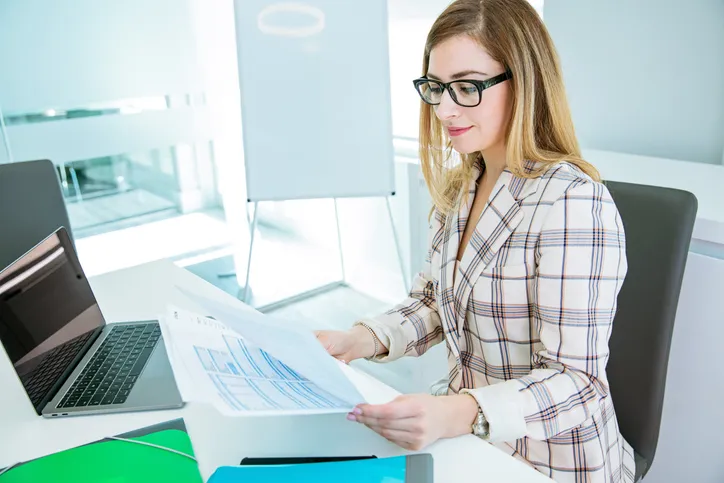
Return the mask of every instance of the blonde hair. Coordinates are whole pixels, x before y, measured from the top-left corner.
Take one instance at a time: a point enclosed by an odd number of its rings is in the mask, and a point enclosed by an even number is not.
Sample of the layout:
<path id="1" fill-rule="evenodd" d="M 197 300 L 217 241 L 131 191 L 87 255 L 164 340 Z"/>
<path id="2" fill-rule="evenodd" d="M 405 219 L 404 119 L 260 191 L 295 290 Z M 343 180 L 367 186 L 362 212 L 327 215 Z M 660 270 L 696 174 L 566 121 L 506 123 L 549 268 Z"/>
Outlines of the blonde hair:
<path id="1" fill-rule="evenodd" d="M 527 0 L 455 0 L 435 21 L 427 37 L 423 60 L 423 76 L 427 75 L 430 53 L 435 46 L 455 36 L 466 35 L 478 42 L 497 61 L 512 72 L 511 87 L 513 95 L 512 115 L 506 133 L 507 167 L 514 175 L 527 178 L 539 177 L 550 166 L 563 160 L 575 165 L 595 180 L 600 180 L 599 173 L 594 166 L 582 159 L 565 93 L 559 59 L 551 38 L 537 13 Z M 467 185 L 470 181 L 475 164 L 480 158 L 480 153 L 463 154 L 459 163 L 453 163 L 451 142 L 431 106 L 421 101 L 419 138 L 421 166 L 435 208 L 442 213 L 448 213 L 457 208 Z M 526 159 L 540 163 L 536 170 L 526 169 Z"/>

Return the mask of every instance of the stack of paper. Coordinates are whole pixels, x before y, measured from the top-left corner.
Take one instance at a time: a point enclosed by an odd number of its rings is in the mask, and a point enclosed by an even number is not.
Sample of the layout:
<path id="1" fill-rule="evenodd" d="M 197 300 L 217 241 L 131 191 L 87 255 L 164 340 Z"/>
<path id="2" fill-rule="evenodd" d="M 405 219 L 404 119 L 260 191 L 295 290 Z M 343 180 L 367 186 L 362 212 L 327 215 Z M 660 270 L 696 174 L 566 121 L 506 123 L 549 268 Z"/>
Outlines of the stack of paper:
<path id="1" fill-rule="evenodd" d="M 340 362 L 328 355 L 311 331 L 299 329 L 251 310 L 241 311 L 200 296 L 180 290 L 212 318 L 171 307 L 168 314 L 161 322 L 164 339 L 178 385 L 185 401 L 199 401 L 211 404 L 225 415 L 258 415 L 264 413 L 312 414 L 321 413 L 346 412 L 365 400 L 344 373 Z"/>

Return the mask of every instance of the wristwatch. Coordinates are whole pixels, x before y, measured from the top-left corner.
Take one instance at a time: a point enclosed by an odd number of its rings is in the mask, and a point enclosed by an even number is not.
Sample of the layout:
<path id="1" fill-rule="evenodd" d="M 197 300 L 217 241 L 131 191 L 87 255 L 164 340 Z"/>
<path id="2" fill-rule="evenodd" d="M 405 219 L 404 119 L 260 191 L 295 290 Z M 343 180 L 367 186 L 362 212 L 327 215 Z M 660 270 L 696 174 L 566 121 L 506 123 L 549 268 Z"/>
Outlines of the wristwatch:
<path id="1" fill-rule="evenodd" d="M 478 412 L 475 420 L 472 425 L 472 433 L 476 436 L 484 440 L 488 440 L 490 433 L 489 428 L 489 424 L 482 410 L 478 404 Z M 477 401 L 471 393 L 464 389 L 459 392 L 468 395 Z"/>
<path id="2" fill-rule="evenodd" d="M 489 424 L 482 410 L 478 407 L 478 413 L 474 422 L 472 425 L 472 431 L 474 435 L 482 439 L 486 440 L 490 437 L 489 428 Z"/>

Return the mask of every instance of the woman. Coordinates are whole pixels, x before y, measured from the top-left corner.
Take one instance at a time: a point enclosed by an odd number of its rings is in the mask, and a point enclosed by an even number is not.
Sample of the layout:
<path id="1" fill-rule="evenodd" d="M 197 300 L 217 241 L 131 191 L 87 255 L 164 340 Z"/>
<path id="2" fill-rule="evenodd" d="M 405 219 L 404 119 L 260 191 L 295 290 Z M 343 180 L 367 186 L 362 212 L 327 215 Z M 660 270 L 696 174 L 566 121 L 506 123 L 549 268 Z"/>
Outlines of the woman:
<path id="1" fill-rule="evenodd" d="M 441 395 L 405 395 L 385 405 L 360 405 L 348 416 L 407 449 L 418 450 L 438 439 L 473 433 L 560 482 L 633 482 L 633 452 L 619 432 L 605 370 L 617 296 L 627 269 L 623 227 L 617 209 L 594 167 L 582 160 L 565 95 L 558 58 L 549 35 L 534 9 L 524 0 L 456 0 L 440 15 L 430 30 L 424 51 L 423 76 L 414 83 L 421 97 L 420 150 L 422 169 L 435 206 L 430 227 L 431 245 L 425 271 L 417 276 L 408 299 L 380 317 L 359 321 L 349 332 L 321 331 L 316 335 L 332 355 L 347 362 L 362 357 L 384 362 L 408 355 L 418 356 L 443 339 L 448 347 L 449 377 Z"/>

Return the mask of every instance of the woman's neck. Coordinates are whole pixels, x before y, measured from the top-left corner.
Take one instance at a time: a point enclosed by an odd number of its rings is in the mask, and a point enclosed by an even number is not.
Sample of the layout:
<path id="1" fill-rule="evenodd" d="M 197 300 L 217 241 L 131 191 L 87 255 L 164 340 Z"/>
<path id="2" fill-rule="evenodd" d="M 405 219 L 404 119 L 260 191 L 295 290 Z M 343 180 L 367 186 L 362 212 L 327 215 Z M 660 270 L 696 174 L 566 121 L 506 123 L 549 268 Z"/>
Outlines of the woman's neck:
<path id="1" fill-rule="evenodd" d="M 491 180 L 494 184 L 507 166 L 506 159 L 506 150 L 505 145 L 497 145 L 483 151 L 481 153 L 485 166 L 485 178 L 490 182 Z"/>

